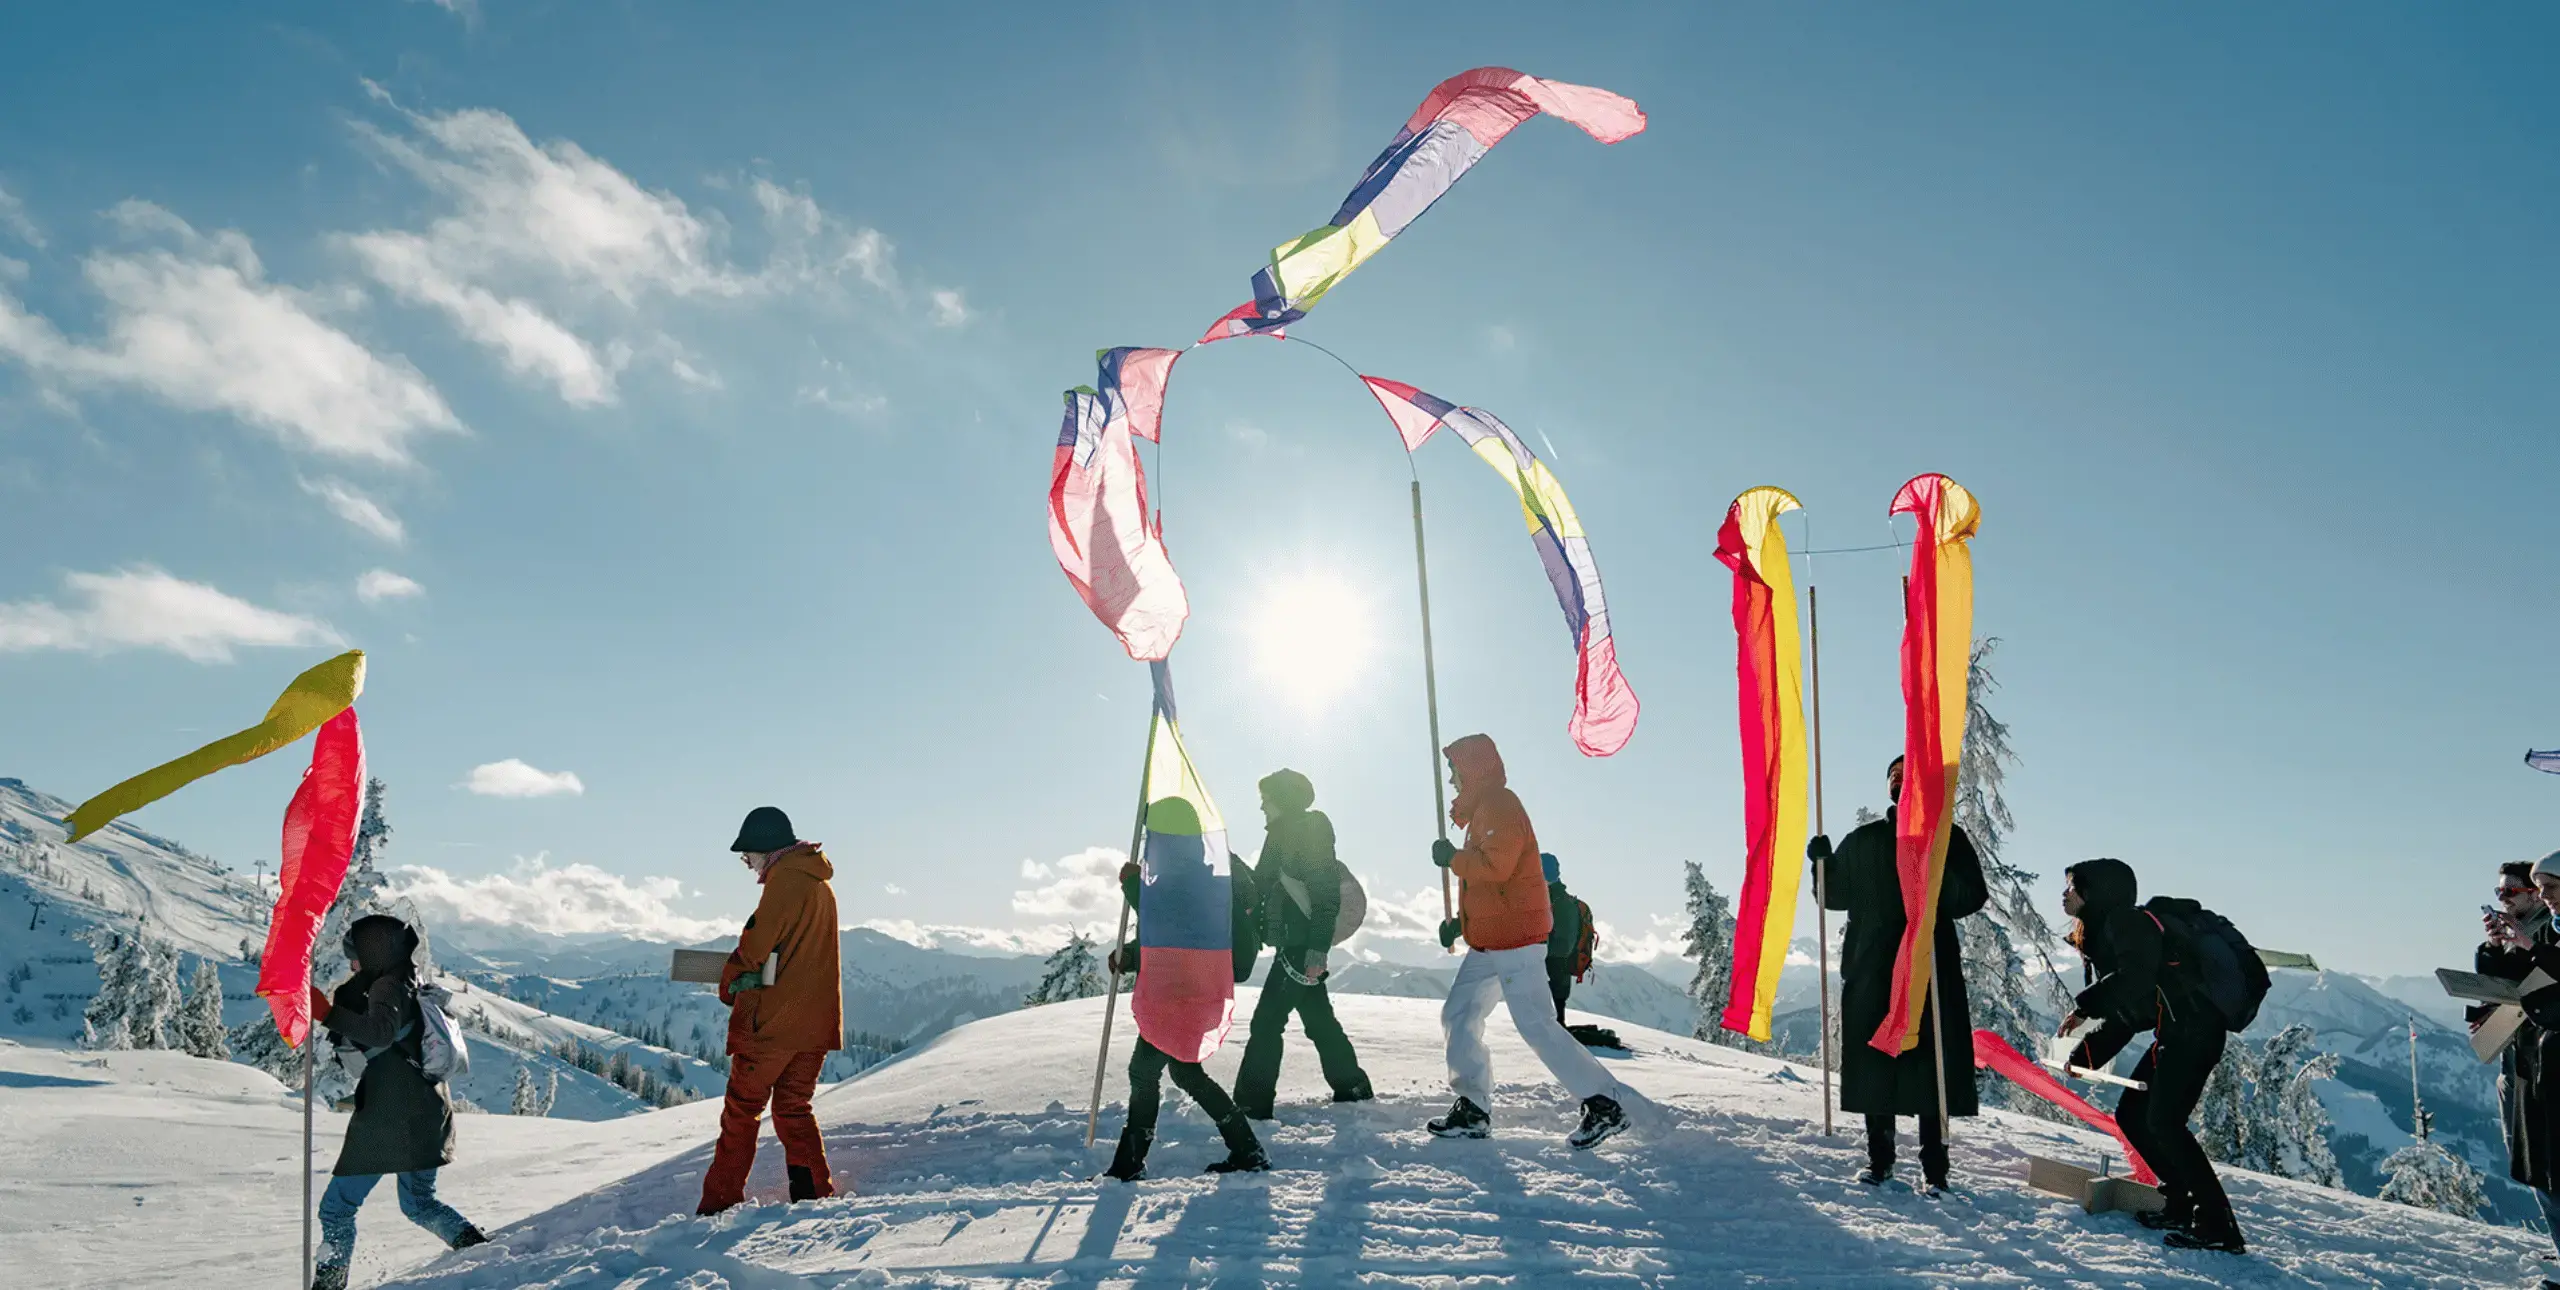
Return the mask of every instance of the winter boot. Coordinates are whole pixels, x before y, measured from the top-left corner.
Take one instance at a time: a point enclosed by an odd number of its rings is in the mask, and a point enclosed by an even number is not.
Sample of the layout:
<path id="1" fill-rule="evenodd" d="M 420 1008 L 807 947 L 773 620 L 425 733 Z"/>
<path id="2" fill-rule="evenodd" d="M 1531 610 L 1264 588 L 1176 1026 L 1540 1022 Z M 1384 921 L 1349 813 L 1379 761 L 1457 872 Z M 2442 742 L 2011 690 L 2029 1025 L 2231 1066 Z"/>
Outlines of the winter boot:
<path id="1" fill-rule="evenodd" d="M 1229 1155 L 1223 1160 L 1209 1164 L 1204 1172 L 1215 1174 L 1246 1172 L 1264 1172 L 1270 1169 L 1270 1161 L 1254 1133 L 1248 1118 L 1238 1112 L 1217 1126 L 1229 1149 Z"/>
<path id="2" fill-rule="evenodd" d="M 1580 1126 L 1568 1139 L 1570 1145 L 1578 1149 L 1588 1149 L 1626 1129 L 1628 1123 L 1620 1105 L 1611 1097 L 1595 1095 L 1584 1100 Z"/>
<path id="3" fill-rule="evenodd" d="M 349 1283 L 349 1265 L 345 1263 L 320 1263 L 316 1268 L 310 1290 L 347 1290 Z"/>
<path id="4" fill-rule="evenodd" d="M 1354 1103 L 1374 1100 L 1375 1096 L 1372 1086 L 1365 1080 L 1350 1087 L 1333 1090 L 1331 1100 L 1335 1103 Z"/>
<path id="5" fill-rule="evenodd" d="M 1154 1136 L 1151 1130 L 1124 1128 L 1112 1163 L 1105 1173 L 1105 1177 L 1126 1182 L 1134 1182 L 1145 1178 L 1145 1161 Z"/>
<path id="6" fill-rule="evenodd" d="M 1428 1122 L 1426 1129 L 1435 1136 L 1446 1138 L 1485 1138 L 1490 1136 L 1490 1113 L 1461 1095 L 1445 1116 Z"/>
<path id="7" fill-rule="evenodd" d="M 794 1203 L 823 1198 L 812 1171 L 808 1166 L 786 1166 L 789 1200 Z"/>
<path id="8" fill-rule="evenodd" d="M 2192 1198 L 2182 1192 L 2164 1191 L 2165 1206 L 2162 1210 L 2138 1213 L 2135 1220 L 2146 1228 L 2157 1231 L 2184 1230 L 2193 1225 L 2194 1211 Z"/>
<path id="9" fill-rule="evenodd" d="M 1871 1158 L 1869 1164 L 1857 1174 L 1855 1179 L 1859 1184 L 1871 1187 L 1881 1187 L 1892 1180 L 1894 1164 L 1890 1158 L 1880 1160 Z"/>
<path id="10" fill-rule="evenodd" d="M 489 1238 L 474 1225 L 467 1225 L 450 1241 L 450 1249 L 460 1250 L 489 1243 Z"/>
<path id="11" fill-rule="evenodd" d="M 2190 1225 L 2184 1229 L 2170 1230 L 2164 1235 L 2164 1242 L 2169 1248 L 2216 1251 L 2237 1254 L 2246 1254 L 2246 1242 L 2227 1206 L 2217 1210 L 2197 1209 Z"/>

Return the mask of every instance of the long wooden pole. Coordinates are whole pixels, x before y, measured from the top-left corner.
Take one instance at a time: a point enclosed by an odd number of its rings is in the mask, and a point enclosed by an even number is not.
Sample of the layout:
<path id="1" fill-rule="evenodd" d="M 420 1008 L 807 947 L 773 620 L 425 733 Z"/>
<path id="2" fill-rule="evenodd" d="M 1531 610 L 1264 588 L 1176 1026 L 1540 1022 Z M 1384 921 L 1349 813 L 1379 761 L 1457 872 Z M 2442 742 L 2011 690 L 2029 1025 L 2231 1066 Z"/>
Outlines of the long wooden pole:
<path id="1" fill-rule="evenodd" d="M 303 1103 L 302 1204 L 303 1214 L 302 1285 L 309 1285 L 314 1278 L 314 1221 L 315 1209 L 313 1197 L 314 1107 L 316 1029 L 307 1028 L 304 1044 L 303 1081 Z"/>
<path id="2" fill-rule="evenodd" d="M 1110 1050 L 1110 1041 L 1121 977 L 1117 962 L 1118 952 L 1126 942 L 1132 910 L 1125 893 L 1111 949 L 1110 983 L 1088 1114 L 1088 1149 L 1095 1143 L 1098 1132 L 1098 1115 Z M 1147 749 L 1143 759 L 1132 838 L 1127 854 L 1131 862 L 1136 862 L 1142 853 L 1147 812 L 1147 791 L 1151 778 L 1157 710 L 1151 697 Z"/>
<path id="3" fill-rule="evenodd" d="M 1442 743 L 1437 713 L 1436 671 L 1429 597 L 1421 487 L 1418 476 L 1410 483 L 1426 681 L 1431 774 L 1435 803 L 1434 816 L 1438 839 L 1447 841 L 1448 821 L 1442 766 Z M 1445 921 L 1454 916 L 1450 874 L 1444 866 L 1440 875 Z M 1455 953 L 1453 944 L 1444 946 L 1444 952 Z"/>
<path id="4" fill-rule="evenodd" d="M 1814 875 L 1817 907 L 1822 1066 L 1823 1070 L 1823 1131 L 1826 1138 L 1834 1133 L 1832 1009 L 1827 904 L 1827 878 L 1828 856 L 1816 863 Z M 1808 584 L 1808 605 L 1811 634 L 1812 686 L 1812 745 L 1814 801 L 1817 834 L 1827 838 L 1824 810 L 1818 596 L 1818 585 Z M 1812 564 L 1808 553 L 1808 573 Z"/>

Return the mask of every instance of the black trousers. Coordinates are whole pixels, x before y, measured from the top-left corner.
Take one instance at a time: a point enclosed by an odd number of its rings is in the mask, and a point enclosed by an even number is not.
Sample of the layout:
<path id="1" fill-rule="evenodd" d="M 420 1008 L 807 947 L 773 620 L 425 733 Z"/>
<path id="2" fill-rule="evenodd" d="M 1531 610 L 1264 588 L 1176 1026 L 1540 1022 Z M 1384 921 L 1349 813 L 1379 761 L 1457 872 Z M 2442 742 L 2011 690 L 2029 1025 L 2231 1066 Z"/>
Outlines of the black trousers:
<path id="1" fill-rule="evenodd" d="M 1917 1117 L 1923 1175 L 1931 1181 L 1944 1182 L 1949 1168 L 1949 1155 L 1939 1117 L 1933 1111 Z M 1896 1159 L 1896 1116 L 1871 1113 L 1865 1116 L 1868 1153 L 1872 1164 L 1881 1169 L 1889 1169 Z"/>
<path id="2" fill-rule="evenodd" d="M 1160 1113 L 1162 1079 L 1169 1072 L 1175 1085 L 1197 1102 L 1204 1113 L 1221 1126 L 1235 1117 L 1236 1105 L 1199 1063 L 1176 1062 L 1142 1037 L 1136 1044 L 1129 1063 L 1130 1094 L 1125 1128 L 1153 1135 Z"/>
<path id="3" fill-rule="evenodd" d="M 1564 1024 L 1565 1009 L 1574 983 L 1570 961 L 1551 958 L 1547 960 L 1547 973 L 1550 990 L 1556 1006 L 1556 1014 L 1559 1024 Z"/>
<path id="4" fill-rule="evenodd" d="M 2164 1195 L 2185 1197 L 2192 1203 L 2199 1231 L 2219 1231 L 2211 1224 L 2232 1222 L 2229 1202 L 2208 1157 L 2187 1124 L 2224 1052 L 2228 1036 L 2217 1024 L 2163 1026 L 2131 1077 L 2148 1085 L 2147 1090 L 2127 1090 L 2119 1101 L 2115 1115 L 2124 1133 L 2161 1178 Z"/>
<path id="5" fill-rule="evenodd" d="M 1294 1014 L 1315 1047 L 1325 1079 L 1336 1095 L 1369 1091 L 1370 1083 L 1332 1006 L 1325 983 L 1300 984 L 1275 962 L 1265 980 L 1250 1025 L 1249 1036 L 1236 1084 L 1235 1103 L 1250 1117 L 1269 1120 L 1273 1114 L 1277 1083 L 1283 1059 L 1286 1027 Z"/>

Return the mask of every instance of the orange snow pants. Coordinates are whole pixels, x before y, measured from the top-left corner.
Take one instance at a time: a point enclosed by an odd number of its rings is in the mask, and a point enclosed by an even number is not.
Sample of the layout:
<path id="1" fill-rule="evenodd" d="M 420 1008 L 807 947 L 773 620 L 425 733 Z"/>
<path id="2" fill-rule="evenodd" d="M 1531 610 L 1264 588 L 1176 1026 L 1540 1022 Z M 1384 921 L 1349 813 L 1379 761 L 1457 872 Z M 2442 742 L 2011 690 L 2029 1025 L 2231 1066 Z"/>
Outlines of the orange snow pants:
<path id="1" fill-rule="evenodd" d="M 811 1097 L 827 1056 L 823 1051 L 732 1056 L 719 1137 L 710 1168 L 705 1175 L 698 1213 L 711 1214 L 741 1204 L 756 1149 L 761 1117 L 770 1099 L 776 1136 L 782 1144 L 793 1200 L 822 1198 L 836 1195 L 824 1152 L 823 1140 L 811 1109 Z"/>

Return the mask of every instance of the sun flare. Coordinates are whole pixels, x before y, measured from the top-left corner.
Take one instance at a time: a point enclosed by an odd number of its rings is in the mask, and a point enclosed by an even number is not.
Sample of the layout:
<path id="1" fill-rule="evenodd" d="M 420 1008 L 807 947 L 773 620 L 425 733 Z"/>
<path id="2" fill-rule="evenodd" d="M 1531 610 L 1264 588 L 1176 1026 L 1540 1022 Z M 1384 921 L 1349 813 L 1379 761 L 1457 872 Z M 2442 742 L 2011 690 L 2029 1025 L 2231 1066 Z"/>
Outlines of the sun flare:
<path id="1" fill-rule="evenodd" d="M 1312 573 L 1293 576 L 1274 583 L 1260 596 L 1252 618 L 1253 654 L 1257 673 L 1303 709 L 1320 709 L 1342 695 L 1361 677 L 1374 651 L 1372 616 L 1367 599 L 1351 584 L 1337 575 Z"/>

